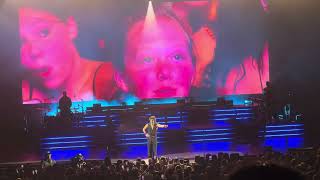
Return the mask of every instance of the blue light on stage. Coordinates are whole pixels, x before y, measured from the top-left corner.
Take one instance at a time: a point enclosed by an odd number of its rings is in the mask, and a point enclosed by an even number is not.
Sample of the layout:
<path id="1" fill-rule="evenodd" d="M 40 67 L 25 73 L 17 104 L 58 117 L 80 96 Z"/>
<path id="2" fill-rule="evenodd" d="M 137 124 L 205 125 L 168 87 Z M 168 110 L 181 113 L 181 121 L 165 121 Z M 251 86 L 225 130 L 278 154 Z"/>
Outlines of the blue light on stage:
<path id="1" fill-rule="evenodd" d="M 42 145 L 49 145 L 64 144 L 69 144 L 84 143 L 88 143 L 92 141 L 63 141 L 61 142 L 54 142 L 42 143 Z"/>
<path id="2" fill-rule="evenodd" d="M 304 141 L 303 137 L 288 137 L 287 142 L 288 149 L 289 148 L 299 148 L 303 147 L 304 143 Z"/>
<path id="3" fill-rule="evenodd" d="M 213 116 L 216 116 L 214 117 L 219 116 L 235 116 L 237 114 L 233 113 L 229 113 L 227 114 L 213 114 Z"/>
<path id="4" fill-rule="evenodd" d="M 124 138 L 119 140 L 123 140 L 130 141 L 133 140 L 141 140 L 146 141 L 147 140 L 146 137 L 141 137 L 143 138 Z M 158 140 L 161 139 L 165 138 L 163 137 L 157 137 Z"/>
<path id="5" fill-rule="evenodd" d="M 168 130 L 181 129 L 182 128 L 182 124 L 180 123 L 172 123 L 174 124 L 170 124 L 168 128 L 167 127 Z"/>
<path id="6" fill-rule="evenodd" d="M 147 153 L 148 153 L 147 149 L 147 145 L 145 144 L 141 144 L 137 145 L 127 146 L 126 148 L 121 155 L 121 157 L 132 158 L 137 159 L 135 158 L 140 158 L 147 157 Z M 161 144 L 159 144 L 157 150 L 158 157 L 159 156 L 161 156 L 164 152 L 163 145 Z"/>
<path id="7" fill-rule="evenodd" d="M 238 108 L 234 110 L 238 111 L 252 111 L 254 109 L 250 108 Z"/>
<path id="8" fill-rule="evenodd" d="M 146 140 L 145 136 L 144 138 L 129 138 L 119 139 L 122 140 L 128 140 L 126 141 L 133 140 Z"/>
<path id="9" fill-rule="evenodd" d="M 304 134 L 300 133 L 293 133 L 291 134 L 281 134 L 269 135 L 265 135 L 266 138 L 271 137 L 281 137 L 296 136 L 300 136 Z"/>
<path id="10" fill-rule="evenodd" d="M 208 120 L 212 120 L 217 121 L 222 121 L 231 120 L 233 118 L 229 117 L 227 118 L 212 118 Z"/>
<path id="11" fill-rule="evenodd" d="M 264 143 L 265 146 L 270 146 L 274 149 L 278 151 L 284 152 L 290 148 L 299 148 L 303 147 L 303 139 L 304 141 L 303 135 L 304 133 L 303 124 L 284 124 L 280 125 L 272 125 L 266 126 L 266 133 Z"/>
<path id="12" fill-rule="evenodd" d="M 210 111 L 212 112 L 226 112 L 241 111 L 252 111 L 252 108 L 233 108 L 229 109 L 216 109 Z"/>
<path id="13" fill-rule="evenodd" d="M 143 135 L 145 133 L 140 132 L 142 133 L 133 133 L 121 134 L 123 136 L 130 136 L 139 135 Z"/>
<path id="14" fill-rule="evenodd" d="M 83 118 L 87 119 L 100 118 L 105 118 L 108 116 L 104 116 L 100 115 L 98 116 L 94 115 L 96 116 L 90 115 L 92 116 L 86 116 Z M 110 117 L 111 117 L 111 116 L 110 115 Z"/>
<path id="15" fill-rule="evenodd" d="M 236 115 L 252 115 L 254 113 L 251 112 L 249 113 L 236 113 Z"/>
<path id="16" fill-rule="evenodd" d="M 303 147 L 303 137 L 300 136 L 296 137 L 292 136 L 294 137 L 274 137 L 265 139 L 264 144 L 264 146 L 271 146 L 274 150 L 278 151 L 283 152 L 287 151 L 289 148 L 299 148 Z"/>
<path id="17" fill-rule="evenodd" d="M 150 99 L 146 102 L 144 103 L 149 104 L 172 104 L 177 103 L 177 98 L 171 98 L 167 99 Z M 128 105 L 133 105 L 137 102 L 138 102 L 142 101 L 136 97 L 132 95 L 126 95 L 124 99 L 124 102 Z"/>
<path id="18" fill-rule="evenodd" d="M 299 131 L 303 131 L 303 129 L 283 129 L 281 130 L 268 130 L 264 132 L 268 133 L 283 132 L 288 132 Z M 265 131 L 261 131 L 259 132 L 263 132 Z"/>
<path id="19" fill-rule="evenodd" d="M 143 145 L 147 144 L 146 140 L 145 142 L 131 143 L 123 143 L 119 145 Z"/>
<path id="20" fill-rule="evenodd" d="M 213 109 L 215 110 L 211 110 L 211 112 L 232 112 L 236 110 L 234 109 Z"/>
<path id="21" fill-rule="evenodd" d="M 114 106 L 119 106 L 122 104 L 118 101 L 109 101 L 97 100 L 93 100 L 91 101 L 84 101 L 72 102 L 71 110 L 72 109 L 77 109 L 77 111 L 82 112 L 86 112 L 87 108 L 89 107 L 93 107 L 94 104 L 101 104 L 101 106 L 107 106 L 105 107 Z M 50 106 L 50 111 L 46 113 L 46 115 L 51 116 L 56 116 L 58 112 L 58 103 L 52 103 Z"/>
<path id="22" fill-rule="evenodd" d="M 71 149 L 82 148 L 86 148 L 89 146 L 85 145 L 81 145 L 77 146 L 58 146 L 50 147 L 42 148 L 47 150 L 60 149 Z"/>
<path id="23" fill-rule="evenodd" d="M 174 119 L 181 118 L 180 116 L 169 116 L 166 118 L 170 119 Z M 181 117 L 186 118 L 188 116 L 183 116 Z"/>
<path id="24" fill-rule="evenodd" d="M 89 148 L 91 143 L 92 143 L 92 137 L 90 136 L 62 136 L 58 137 L 50 137 L 41 139 L 41 149 L 44 150 L 68 150 L 66 151 L 71 150 L 78 149 Z"/>
<path id="25" fill-rule="evenodd" d="M 208 138 L 206 139 L 202 139 L 188 140 L 190 142 L 203 142 L 207 143 L 207 141 L 216 141 L 227 140 L 231 140 L 231 138 Z"/>
<path id="26" fill-rule="evenodd" d="M 66 139 L 80 139 L 85 138 L 89 138 L 92 136 L 66 136 L 62 137 L 54 137 L 44 138 L 41 140 L 51 140 Z"/>
<path id="27" fill-rule="evenodd" d="M 80 126 L 83 127 L 91 128 L 98 127 L 106 127 L 108 125 L 87 125 L 85 126 Z"/>
<path id="28" fill-rule="evenodd" d="M 225 128 L 221 129 L 209 129 L 195 130 L 189 130 L 188 132 L 194 133 L 195 132 L 206 132 L 221 131 L 228 131 L 232 129 L 229 128 Z"/>
<path id="29" fill-rule="evenodd" d="M 214 136 L 219 136 L 230 135 L 233 133 L 217 133 L 215 134 L 203 134 L 189 135 L 189 137 L 199 137 Z"/>
<path id="30" fill-rule="evenodd" d="M 146 140 L 143 142 L 129 143 L 123 143 L 119 145 L 147 145 L 147 141 Z M 162 144 L 166 142 L 167 141 L 158 141 L 158 144 Z"/>
<path id="31" fill-rule="evenodd" d="M 181 123 L 186 122 L 184 121 L 168 121 L 167 124 Z"/>
<path id="32" fill-rule="evenodd" d="M 225 99 L 228 100 L 232 100 L 234 105 L 241 105 L 245 104 L 245 100 L 247 100 L 249 96 L 247 95 L 228 95 L 230 96 L 225 96 Z"/>
<path id="33" fill-rule="evenodd" d="M 236 119 L 238 120 L 245 119 L 252 119 L 254 117 L 237 117 Z"/>
<path id="34" fill-rule="evenodd" d="M 179 116 L 167 116 L 167 119 L 176 119 L 187 118 L 187 116 L 185 115 L 181 115 L 183 116 L 177 115 Z M 160 117 L 162 116 L 159 117 L 158 115 L 157 120 L 159 122 L 164 122 L 162 121 L 166 119 L 166 117 Z"/>
<path id="35" fill-rule="evenodd" d="M 231 151 L 231 141 L 222 141 L 218 142 L 195 142 L 190 144 L 189 147 L 190 151 L 193 152 L 200 152 L 217 151 Z"/>
<path id="36" fill-rule="evenodd" d="M 80 123 L 90 123 L 101 122 L 105 122 L 105 120 L 91 120 L 89 121 L 80 121 Z"/>
<path id="37" fill-rule="evenodd" d="M 147 104 L 173 104 L 177 103 L 177 99 L 175 98 L 171 98 L 169 99 L 155 99 L 149 100 L 148 99 Z"/>
<path id="38" fill-rule="evenodd" d="M 303 126 L 303 124 L 286 124 L 284 125 L 269 125 L 265 127 L 268 128 L 275 128 L 290 127 L 296 127 Z"/>
<path id="39" fill-rule="evenodd" d="M 147 146 L 145 144 L 141 144 L 143 145 L 129 146 L 125 149 L 121 155 L 121 157 L 132 158 L 143 157 L 147 156 Z"/>
<path id="40" fill-rule="evenodd" d="M 78 154 L 81 153 L 85 158 L 89 157 L 89 148 L 81 148 L 79 149 L 70 149 L 72 150 L 66 149 L 54 149 L 50 150 L 51 154 L 52 154 L 52 158 L 56 160 L 69 160 L 74 157 Z"/>

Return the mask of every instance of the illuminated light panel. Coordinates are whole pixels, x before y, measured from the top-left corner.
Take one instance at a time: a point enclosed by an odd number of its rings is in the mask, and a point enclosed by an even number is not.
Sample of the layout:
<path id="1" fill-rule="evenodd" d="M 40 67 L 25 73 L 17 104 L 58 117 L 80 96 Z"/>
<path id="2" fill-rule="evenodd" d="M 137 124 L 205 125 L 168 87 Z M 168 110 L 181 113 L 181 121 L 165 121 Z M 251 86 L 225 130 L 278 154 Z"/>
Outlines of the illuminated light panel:
<path id="1" fill-rule="evenodd" d="M 220 133 L 218 134 L 206 134 L 200 135 L 202 134 L 193 135 L 189 135 L 189 137 L 198 137 L 213 136 L 220 136 L 227 135 L 231 135 L 234 133 Z"/>
<path id="2" fill-rule="evenodd" d="M 140 143 L 123 143 L 119 145 L 144 145 L 148 143 L 146 142 L 142 142 Z M 162 142 L 158 142 L 158 144 L 166 143 L 164 142 L 166 141 Z"/>
<path id="3" fill-rule="evenodd" d="M 61 142 L 54 142 L 46 143 L 42 143 L 42 145 L 48 145 L 63 144 L 71 144 L 80 143 L 84 143 L 93 142 L 91 141 L 65 141 Z"/>
<path id="4" fill-rule="evenodd" d="M 86 120 L 84 121 L 80 121 L 80 123 L 90 123 L 101 122 L 105 122 L 105 120 L 89 120 L 91 121 Z"/>
<path id="5" fill-rule="evenodd" d="M 269 125 L 265 127 L 268 128 L 274 128 L 287 127 L 296 127 L 303 126 L 303 124 L 293 124 L 291 125 Z"/>
<path id="6" fill-rule="evenodd" d="M 133 140 L 147 140 L 147 138 L 145 137 L 143 138 L 124 138 L 119 140 L 125 141 L 124 140 L 128 141 Z M 165 137 L 157 137 L 157 139 L 162 139 Z"/>
<path id="7" fill-rule="evenodd" d="M 209 132 L 216 131 L 220 131 L 233 130 L 231 129 L 204 129 L 202 130 L 190 130 L 187 132 L 192 132 L 190 133 L 195 132 L 204 132 L 202 131 Z"/>
<path id="8" fill-rule="evenodd" d="M 299 133 L 295 134 L 284 134 L 270 135 L 265 135 L 265 137 L 281 137 L 294 136 L 299 136 L 304 135 L 302 133 Z"/>
<path id="9" fill-rule="evenodd" d="M 89 138 L 92 136 L 67 136 L 63 137 L 56 137 L 44 138 L 41 140 L 51 140 L 66 139 L 76 139 L 85 138 Z"/>
<path id="10" fill-rule="evenodd" d="M 212 116 L 235 116 L 237 114 L 233 114 L 229 113 L 230 114 L 215 114 Z"/>
<path id="11" fill-rule="evenodd" d="M 84 148 L 89 147 L 87 145 L 83 145 L 81 146 L 66 146 L 54 147 L 42 148 L 45 149 L 49 149 L 47 150 L 56 149 L 67 149 L 80 148 Z"/>
<path id="12" fill-rule="evenodd" d="M 208 120 L 211 120 L 220 121 L 231 120 L 233 118 L 229 117 L 227 118 L 212 118 Z"/>
<path id="13" fill-rule="evenodd" d="M 276 132 L 286 132 L 299 131 L 303 131 L 303 129 L 285 129 L 283 130 L 274 130 L 260 131 L 261 132 L 265 132 L 269 133 Z"/>
<path id="14" fill-rule="evenodd" d="M 108 116 L 85 116 L 84 118 L 86 119 L 97 118 L 106 118 Z"/>
<path id="15" fill-rule="evenodd" d="M 187 141 L 192 142 L 207 141 L 212 141 L 225 140 L 229 140 L 232 138 L 210 138 L 208 139 L 199 139 L 193 140 L 189 140 Z"/>

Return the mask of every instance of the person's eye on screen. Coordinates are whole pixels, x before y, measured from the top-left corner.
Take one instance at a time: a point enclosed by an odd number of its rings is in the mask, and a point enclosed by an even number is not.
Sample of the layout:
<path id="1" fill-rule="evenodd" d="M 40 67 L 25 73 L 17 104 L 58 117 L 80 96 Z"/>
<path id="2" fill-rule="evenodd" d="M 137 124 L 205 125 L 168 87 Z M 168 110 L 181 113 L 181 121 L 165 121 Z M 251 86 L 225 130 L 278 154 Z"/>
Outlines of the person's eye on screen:
<path id="1" fill-rule="evenodd" d="M 41 29 L 39 32 L 39 37 L 44 38 L 48 37 L 50 33 L 50 30 L 47 28 L 43 28 L 45 29 Z"/>
<path id="2" fill-rule="evenodd" d="M 183 56 L 179 54 L 175 54 L 171 56 L 170 59 L 175 61 L 179 61 L 183 60 Z"/>
<path id="3" fill-rule="evenodd" d="M 143 60 L 144 63 L 150 63 L 154 60 L 150 57 L 145 57 Z"/>

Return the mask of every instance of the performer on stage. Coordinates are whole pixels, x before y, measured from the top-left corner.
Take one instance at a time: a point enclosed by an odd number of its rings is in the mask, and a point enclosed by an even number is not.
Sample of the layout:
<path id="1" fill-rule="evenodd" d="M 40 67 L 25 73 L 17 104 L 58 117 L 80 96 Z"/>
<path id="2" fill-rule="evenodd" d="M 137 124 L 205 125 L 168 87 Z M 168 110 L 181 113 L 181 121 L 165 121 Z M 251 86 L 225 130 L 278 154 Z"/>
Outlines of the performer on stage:
<path id="1" fill-rule="evenodd" d="M 268 80 L 268 82 L 266 82 L 266 86 L 263 90 L 263 95 L 265 107 L 266 119 L 267 122 L 271 122 L 273 119 L 273 98 L 272 94 L 273 92 L 272 88 L 273 89 L 271 84 Z"/>
<path id="2" fill-rule="evenodd" d="M 148 142 L 148 156 L 149 158 L 153 158 L 157 156 L 157 129 L 160 128 L 166 128 L 169 126 L 167 125 L 162 125 L 156 122 L 156 117 L 154 116 L 150 116 L 149 119 L 149 123 L 144 126 L 143 128 L 143 132 L 147 138 Z"/>
<path id="3" fill-rule="evenodd" d="M 63 91 L 63 95 L 60 99 L 59 101 L 60 117 L 63 122 L 69 124 L 69 126 L 72 122 L 71 123 L 72 118 L 71 109 L 70 110 L 72 103 L 71 98 L 67 96 L 67 92 L 65 91 Z"/>

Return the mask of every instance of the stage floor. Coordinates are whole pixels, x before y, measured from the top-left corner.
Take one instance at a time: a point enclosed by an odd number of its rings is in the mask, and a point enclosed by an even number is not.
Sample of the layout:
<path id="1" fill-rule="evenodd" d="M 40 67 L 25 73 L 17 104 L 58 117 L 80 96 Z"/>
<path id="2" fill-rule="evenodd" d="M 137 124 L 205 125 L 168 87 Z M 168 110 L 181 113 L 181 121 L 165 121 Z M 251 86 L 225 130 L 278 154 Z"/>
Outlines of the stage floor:
<path id="1" fill-rule="evenodd" d="M 202 152 L 189 152 L 170 154 L 165 154 L 158 157 L 165 157 L 171 159 L 187 159 L 191 162 L 194 162 L 195 157 L 198 156 L 205 156 L 206 154 L 217 155 L 219 154 L 217 153 L 229 153 L 227 154 L 237 153 L 241 155 L 245 155 L 241 152 L 233 151 L 206 151 Z M 0 163 L 0 166 L 5 166 L 9 165 L 10 166 L 14 166 L 22 164 L 30 164 L 35 165 L 40 164 L 41 161 L 22 161 L 20 162 L 14 162 Z M 127 158 L 123 157 L 125 158 L 111 158 L 111 162 L 114 163 L 115 163 L 119 160 L 124 160 L 135 161 L 138 159 L 144 160 L 148 165 L 148 158 L 142 157 L 144 158 L 139 157 L 135 158 Z M 71 161 L 67 160 L 56 160 L 57 164 L 65 164 Z M 102 161 L 105 159 L 86 159 L 86 161 Z"/>

